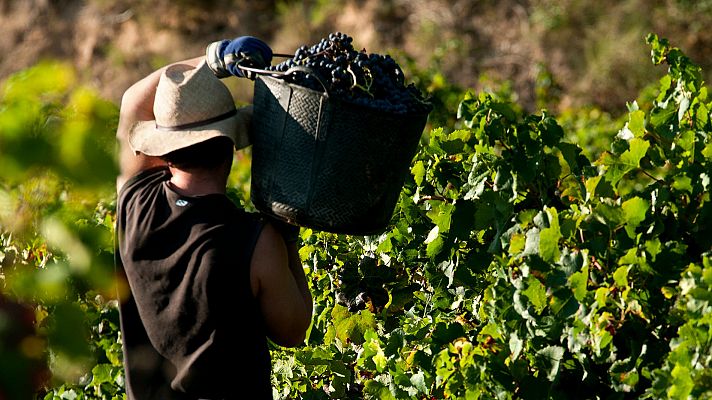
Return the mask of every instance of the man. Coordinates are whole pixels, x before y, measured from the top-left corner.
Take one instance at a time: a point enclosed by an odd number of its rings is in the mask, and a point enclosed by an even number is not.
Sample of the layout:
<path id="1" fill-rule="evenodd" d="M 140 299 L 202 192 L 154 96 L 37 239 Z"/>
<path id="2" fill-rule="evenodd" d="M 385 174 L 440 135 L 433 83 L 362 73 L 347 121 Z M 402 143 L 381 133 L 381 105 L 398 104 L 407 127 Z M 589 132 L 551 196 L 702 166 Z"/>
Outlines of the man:
<path id="1" fill-rule="evenodd" d="M 208 48 L 207 58 L 199 57 L 170 65 L 152 73 L 129 88 L 122 99 L 117 137 L 120 144 L 120 175 L 117 180 L 117 268 L 130 290 L 127 296 L 122 296 L 120 309 L 127 397 L 131 399 L 272 399 L 268 339 L 281 346 L 296 346 L 304 342 L 311 319 L 312 300 L 296 248 L 298 228 L 250 214 L 236 207 L 225 195 L 234 149 L 246 147 L 251 108 L 236 109 L 230 93 L 218 78 L 230 75 L 243 76 L 235 62 L 251 62 L 253 66 L 266 65 L 271 59 L 271 49 L 253 37 L 242 37 L 235 40 L 217 42 Z"/>

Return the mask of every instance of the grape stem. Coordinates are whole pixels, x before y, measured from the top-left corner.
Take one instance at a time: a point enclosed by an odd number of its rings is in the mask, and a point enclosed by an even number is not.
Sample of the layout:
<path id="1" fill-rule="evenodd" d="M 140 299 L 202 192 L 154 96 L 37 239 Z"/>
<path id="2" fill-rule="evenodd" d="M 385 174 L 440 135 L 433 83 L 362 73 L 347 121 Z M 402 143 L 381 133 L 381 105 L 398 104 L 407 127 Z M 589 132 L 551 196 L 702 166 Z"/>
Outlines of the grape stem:
<path id="1" fill-rule="evenodd" d="M 373 78 L 370 72 L 371 71 L 364 67 L 364 85 L 359 85 L 357 77 L 355 73 L 351 68 L 351 64 L 347 68 L 347 70 L 350 74 L 353 80 L 353 84 L 350 89 L 358 88 L 360 89 L 373 98 L 374 96 L 370 90 L 373 82 Z"/>

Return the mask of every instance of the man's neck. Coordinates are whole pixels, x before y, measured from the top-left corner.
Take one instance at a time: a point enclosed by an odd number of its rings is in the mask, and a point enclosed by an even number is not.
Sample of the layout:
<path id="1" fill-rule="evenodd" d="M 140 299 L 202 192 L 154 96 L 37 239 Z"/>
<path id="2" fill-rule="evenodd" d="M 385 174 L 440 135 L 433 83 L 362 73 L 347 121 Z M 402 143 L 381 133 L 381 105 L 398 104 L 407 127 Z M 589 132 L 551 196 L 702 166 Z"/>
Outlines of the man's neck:
<path id="1" fill-rule="evenodd" d="M 215 171 L 201 170 L 194 170 L 189 172 L 173 168 L 169 168 L 172 175 L 170 182 L 172 188 L 180 194 L 186 196 L 199 196 L 211 194 L 222 194 L 226 193 L 226 182 L 218 176 L 216 176 Z"/>

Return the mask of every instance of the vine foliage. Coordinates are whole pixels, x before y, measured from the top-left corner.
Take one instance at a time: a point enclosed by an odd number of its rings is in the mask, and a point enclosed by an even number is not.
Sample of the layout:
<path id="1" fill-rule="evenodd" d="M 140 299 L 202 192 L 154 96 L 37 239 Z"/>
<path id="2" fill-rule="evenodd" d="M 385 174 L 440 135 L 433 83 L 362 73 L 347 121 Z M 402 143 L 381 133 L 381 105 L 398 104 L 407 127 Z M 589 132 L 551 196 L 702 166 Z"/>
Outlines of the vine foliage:
<path id="1" fill-rule="evenodd" d="M 629 104 L 627 121 L 614 138 L 609 151 L 589 160 L 578 145 L 566 141 L 563 129 L 548 112 L 526 116 L 513 104 L 489 93 L 466 94 L 457 111 L 460 129 L 432 129 L 413 164 L 390 230 L 376 237 L 348 237 L 303 230 L 301 255 L 309 267 L 317 309 L 307 346 L 299 350 L 275 352 L 275 383 L 281 398 L 475 399 L 610 398 L 712 398 L 712 303 L 712 240 L 709 186 L 712 173 L 711 106 L 697 66 L 664 39 L 649 35 L 653 63 L 669 66 L 652 105 Z"/>

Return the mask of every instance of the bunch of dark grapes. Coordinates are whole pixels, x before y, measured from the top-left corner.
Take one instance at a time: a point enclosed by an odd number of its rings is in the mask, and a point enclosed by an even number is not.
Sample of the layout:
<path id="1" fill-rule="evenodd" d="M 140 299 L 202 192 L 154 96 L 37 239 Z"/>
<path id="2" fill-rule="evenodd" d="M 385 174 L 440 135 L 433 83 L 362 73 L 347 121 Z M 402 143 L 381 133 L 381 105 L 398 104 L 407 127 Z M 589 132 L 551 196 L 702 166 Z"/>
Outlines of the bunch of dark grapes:
<path id="1" fill-rule="evenodd" d="M 285 72 L 296 66 L 307 67 L 312 73 L 299 71 L 285 75 L 284 79 L 291 83 L 319 91 L 327 91 L 330 96 L 349 102 L 396 114 L 428 113 L 432 107 L 423 97 L 421 93 L 412 83 L 406 86 L 403 72 L 395 60 L 388 55 L 368 54 L 365 50 L 359 51 L 355 50 L 352 44 L 353 39 L 344 33 L 336 32 L 323 39 L 318 43 L 311 46 L 302 46 L 296 50 L 294 57 L 267 68 L 272 71 Z"/>

